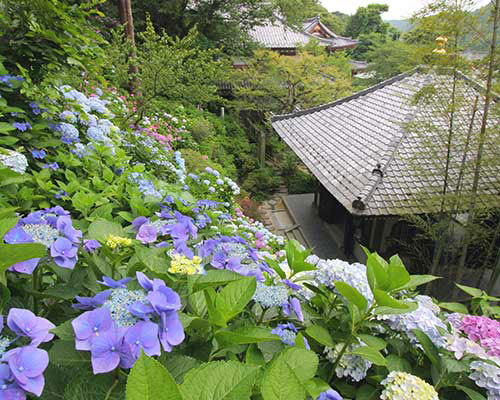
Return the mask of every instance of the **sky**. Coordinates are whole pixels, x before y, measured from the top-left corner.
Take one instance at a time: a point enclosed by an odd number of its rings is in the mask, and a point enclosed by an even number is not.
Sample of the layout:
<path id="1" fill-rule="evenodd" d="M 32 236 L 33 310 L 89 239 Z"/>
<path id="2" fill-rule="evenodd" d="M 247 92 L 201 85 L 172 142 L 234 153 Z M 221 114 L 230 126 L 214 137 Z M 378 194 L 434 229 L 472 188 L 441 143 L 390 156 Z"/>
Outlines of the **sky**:
<path id="1" fill-rule="evenodd" d="M 367 5 L 373 3 L 384 3 L 389 5 L 389 11 L 383 14 L 382 16 L 384 20 L 397 19 L 405 19 L 411 16 L 412 13 L 416 11 L 424 5 L 428 3 L 428 0 L 320 0 L 324 7 L 325 7 L 330 11 L 339 11 L 347 14 L 351 14 L 355 13 L 358 7 Z M 487 4 L 489 0 L 478 0 L 479 7 L 480 6 Z"/>

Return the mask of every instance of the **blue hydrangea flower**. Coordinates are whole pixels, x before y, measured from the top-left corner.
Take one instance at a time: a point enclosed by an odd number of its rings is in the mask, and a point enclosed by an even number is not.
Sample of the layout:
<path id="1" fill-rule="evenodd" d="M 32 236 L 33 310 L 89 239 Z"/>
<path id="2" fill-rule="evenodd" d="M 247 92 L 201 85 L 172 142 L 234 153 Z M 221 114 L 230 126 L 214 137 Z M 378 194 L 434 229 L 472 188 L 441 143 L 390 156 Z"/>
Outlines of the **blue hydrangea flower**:
<path id="1" fill-rule="evenodd" d="M 13 125 L 16 129 L 22 132 L 26 131 L 27 130 L 31 130 L 32 128 L 29 122 L 14 122 Z"/>

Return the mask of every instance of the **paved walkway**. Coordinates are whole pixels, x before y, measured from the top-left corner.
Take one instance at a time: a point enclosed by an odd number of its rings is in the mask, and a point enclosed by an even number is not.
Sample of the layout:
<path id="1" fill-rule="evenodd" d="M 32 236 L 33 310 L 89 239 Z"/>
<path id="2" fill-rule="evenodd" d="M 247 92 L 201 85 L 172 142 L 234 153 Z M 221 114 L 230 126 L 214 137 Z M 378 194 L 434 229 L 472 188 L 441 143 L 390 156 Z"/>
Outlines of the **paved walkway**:
<path id="1" fill-rule="evenodd" d="M 317 210 L 313 205 L 314 194 L 301 194 L 297 195 L 289 195 L 284 197 L 285 202 L 291 212 L 293 217 L 300 226 L 308 242 L 313 249 L 313 253 L 321 258 L 330 259 L 338 258 L 342 259 L 346 259 L 344 254 L 335 242 L 324 222 L 317 214 Z"/>

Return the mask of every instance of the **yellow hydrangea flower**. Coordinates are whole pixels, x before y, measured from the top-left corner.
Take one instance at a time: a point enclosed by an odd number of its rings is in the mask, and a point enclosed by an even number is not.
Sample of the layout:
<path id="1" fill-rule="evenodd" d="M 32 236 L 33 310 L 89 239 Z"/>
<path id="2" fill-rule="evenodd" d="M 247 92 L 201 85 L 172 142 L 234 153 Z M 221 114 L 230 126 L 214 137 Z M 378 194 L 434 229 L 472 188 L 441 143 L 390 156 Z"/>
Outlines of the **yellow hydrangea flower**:
<path id="1" fill-rule="evenodd" d="M 132 240 L 128 238 L 121 237 L 112 235 L 109 235 L 106 240 L 106 246 L 114 250 L 115 249 L 119 246 L 124 247 L 128 247 L 132 245 Z"/>
<path id="2" fill-rule="evenodd" d="M 195 274 L 199 274 L 203 272 L 203 269 L 201 265 L 201 257 L 195 256 L 191 260 L 185 256 L 179 254 L 175 254 L 172 258 L 171 264 L 168 270 L 169 272 L 190 275 Z"/>

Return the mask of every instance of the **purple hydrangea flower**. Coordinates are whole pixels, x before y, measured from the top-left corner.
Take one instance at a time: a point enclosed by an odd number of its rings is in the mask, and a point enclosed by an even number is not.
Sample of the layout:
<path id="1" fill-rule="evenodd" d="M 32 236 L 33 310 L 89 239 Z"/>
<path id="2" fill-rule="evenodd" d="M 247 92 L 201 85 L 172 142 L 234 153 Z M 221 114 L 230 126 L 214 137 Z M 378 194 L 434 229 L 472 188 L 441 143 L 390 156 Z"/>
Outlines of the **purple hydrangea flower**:
<path id="1" fill-rule="evenodd" d="M 133 230 L 137 232 L 142 225 L 146 223 L 149 223 L 149 218 L 142 216 L 138 216 L 140 217 L 135 218 L 133 222 L 132 223 Z"/>
<path id="2" fill-rule="evenodd" d="M 32 346 L 24 346 L 9 351 L 4 355 L 3 360 L 7 361 L 10 369 L 16 382 L 22 389 L 39 397 L 42 393 L 44 386 L 44 380 L 43 373 L 48 366 L 49 358 L 46 351 Z"/>
<path id="3" fill-rule="evenodd" d="M 161 286 L 156 289 L 148 293 L 147 297 L 153 308 L 158 314 L 162 314 L 163 312 L 180 310 L 181 306 L 180 297 L 175 291 L 170 288 L 166 286 Z"/>
<path id="4" fill-rule="evenodd" d="M 78 248 L 73 246 L 72 242 L 66 238 L 60 237 L 52 244 L 50 253 L 54 260 L 57 265 L 64 268 L 73 269 L 77 261 L 77 252 Z"/>
<path id="5" fill-rule="evenodd" d="M 125 368 L 130 368 L 133 362 L 127 355 L 127 350 L 123 345 L 123 335 L 119 330 L 112 326 L 111 328 L 101 333 L 93 339 L 91 350 L 91 361 L 94 374 L 104 373 L 112 371 L 120 364 Z"/>
<path id="6" fill-rule="evenodd" d="M 54 163 L 44 164 L 43 163 L 42 168 L 47 169 L 58 170 L 59 168 L 59 166 L 57 162 L 52 162 Z"/>
<path id="7" fill-rule="evenodd" d="M 99 283 L 105 286 L 112 288 L 126 288 L 126 284 L 132 280 L 132 278 L 124 278 L 120 280 L 116 281 L 109 277 L 105 276 L 103 276 L 101 281 L 96 281 Z"/>
<path id="8" fill-rule="evenodd" d="M 39 150 L 33 149 L 32 151 L 31 149 L 31 153 L 33 157 L 33 158 L 38 159 L 44 159 L 46 156 L 46 152 L 43 150 Z"/>
<path id="9" fill-rule="evenodd" d="M 102 307 L 91 311 L 87 311 L 72 321 L 72 325 L 75 333 L 75 346 L 77 350 L 90 350 L 93 339 L 112 327 L 113 323 L 109 309 Z"/>
<path id="10" fill-rule="evenodd" d="M 131 353 L 136 360 L 139 356 L 142 348 L 147 356 L 161 355 L 161 350 L 158 335 L 158 325 L 152 322 L 146 321 L 140 321 L 130 328 L 129 328 L 124 337 L 124 341 L 130 346 Z"/>
<path id="11" fill-rule="evenodd" d="M 178 315 L 176 311 L 167 312 L 161 313 L 160 334 L 160 341 L 165 351 L 170 352 L 175 345 L 182 343 L 185 337 L 184 329 Z"/>
<path id="12" fill-rule="evenodd" d="M 96 251 L 97 249 L 101 247 L 101 245 L 97 240 L 91 239 L 89 240 L 85 240 L 84 243 L 84 247 L 83 245 L 84 250 L 90 253 L 92 253 Z"/>
<path id="13" fill-rule="evenodd" d="M 31 125 L 27 122 L 14 122 L 13 125 L 16 129 L 22 132 L 27 131 L 25 130 L 30 130 L 32 129 Z"/>
<path id="14" fill-rule="evenodd" d="M 342 396 L 336 391 L 332 389 L 330 389 L 326 391 L 321 393 L 317 399 L 318 400 L 343 400 Z"/>
<path id="15" fill-rule="evenodd" d="M 96 308 L 102 305 L 111 294 L 111 290 L 106 290 L 97 294 L 93 297 L 86 297 L 76 296 L 75 298 L 80 304 L 74 304 L 72 307 L 76 309 L 85 310 Z"/>
<path id="16" fill-rule="evenodd" d="M 140 241 L 144 244 L 151 243 L 155 242 L 157 238 L 157 229 L 152 225 L 146 224 L 146 223 L 141 225 L 136 236 L 136 239 Z"/>
<path id="17" fill-rule="evenodd" d="M 7 325 L 16 335 L 29 337 L 31 340 L 31 345 L 36 346 L 41 343 L 50 341 L 55 336 L 48 332 L 56 326 L 54 324 L 42 317 L 38 317 L 30 311 L 25 309 L 11 308 L 7 318 Z"/>
<path id="18" fill-rule="evenodd" d="M 8 400 L 12 399 L 15 400 L 25 400 L 26 396 L 24 390 L 15 382 L 14 377 L 12 373 L 8 364 L 0 363 L 0 398 Z"/>

